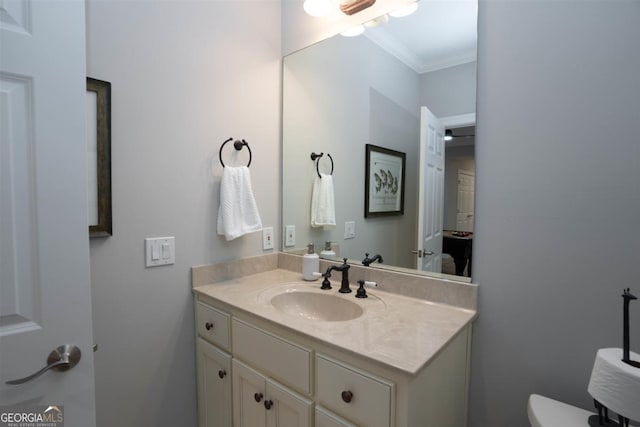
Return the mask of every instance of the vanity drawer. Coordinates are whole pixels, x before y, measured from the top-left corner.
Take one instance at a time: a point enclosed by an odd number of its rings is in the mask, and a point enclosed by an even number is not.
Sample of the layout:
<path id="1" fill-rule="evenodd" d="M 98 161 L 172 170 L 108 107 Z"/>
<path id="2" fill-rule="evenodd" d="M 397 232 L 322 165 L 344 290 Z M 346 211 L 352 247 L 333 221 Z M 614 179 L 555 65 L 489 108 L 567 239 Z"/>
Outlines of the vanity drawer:
<path id="1" fill-rule="evenodd" d="M 237 319 L 233 317 L 232 324 L 232 334 L 234 355 L 245 361 L 283 383 L 308 395 L 311 393 L 310 380 L 311 370 L 311 351 L 305 348 Z"/>
<path id="2" fill-rule="evenodd" d="M 197 334 L 206 340 L 226 350 L 230 350 L 230 316 L 226 313 L 198 302 L 196 304 L 196 328 Z"/>
<path id="3" fill-rule="evenodd" d="M 370 427 L 388 427 L 392 425 L 392 417 L 394 413 L 394 395 L 395 389 L 394 384 L 320 354 L 316 358 L 316 399 L 317 403 L 326 407 L 343 417 L 359 425 Z"/>

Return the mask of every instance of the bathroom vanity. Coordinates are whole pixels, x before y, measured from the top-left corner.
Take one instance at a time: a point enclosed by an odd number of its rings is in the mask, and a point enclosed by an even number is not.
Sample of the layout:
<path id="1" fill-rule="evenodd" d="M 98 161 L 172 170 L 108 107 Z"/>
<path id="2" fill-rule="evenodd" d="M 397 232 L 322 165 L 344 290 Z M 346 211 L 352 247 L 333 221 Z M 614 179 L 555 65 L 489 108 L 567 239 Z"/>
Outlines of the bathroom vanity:
<path id="1" fill-rule="evenodd" d="M 466 416 L 471 326 L 476 311 L 385 291 L 384 282 L 376 289 L 368 289 L 369 298 L 355 299 L 355 279 L 373 274 L 372 269 L 353 270 L 353 293 L 338 294 L 339 282 L 329 291 L 320 290 L 320 282 L 304 282 L 299 272 L 283 268 L 282 258 L 295 259 L 290 255 L 278 254 L 263 267 L 242 275 L 227 265 L 213 273 L 205 267 L 194 267 L 193 274 L 195 301 L 199 425 L 248 427 L 269 426 L 323 427 L 346 426 L 381 427 L 466 426 Z"/>

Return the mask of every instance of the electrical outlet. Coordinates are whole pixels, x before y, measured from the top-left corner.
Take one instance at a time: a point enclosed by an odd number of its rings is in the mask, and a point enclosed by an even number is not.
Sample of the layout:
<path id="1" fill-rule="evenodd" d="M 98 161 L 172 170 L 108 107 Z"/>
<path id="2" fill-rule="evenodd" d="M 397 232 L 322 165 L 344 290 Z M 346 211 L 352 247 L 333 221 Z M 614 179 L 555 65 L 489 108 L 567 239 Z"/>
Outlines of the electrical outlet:
<path id="1" fill-rule="evenodd" d="M 290 247 L 295 246 L 295 225 L 287 225 L 285 228 L 285 245 L 286 247 Z"/>
<path id="2" fill-rule="evenodd" d="M 345 222 L 345 229 L 344 238 L 346 239 L 350 239 L 355 238 L 356 234 L 355 233 L 355 221 L 349 221 Z"/>
<path id="3" fill-rule="evenodd" d="M 275 249 L 274 248 L 274 232 L 273 227 L 265 227 L 262 231 L 262 242 L 263 250 Z"/>

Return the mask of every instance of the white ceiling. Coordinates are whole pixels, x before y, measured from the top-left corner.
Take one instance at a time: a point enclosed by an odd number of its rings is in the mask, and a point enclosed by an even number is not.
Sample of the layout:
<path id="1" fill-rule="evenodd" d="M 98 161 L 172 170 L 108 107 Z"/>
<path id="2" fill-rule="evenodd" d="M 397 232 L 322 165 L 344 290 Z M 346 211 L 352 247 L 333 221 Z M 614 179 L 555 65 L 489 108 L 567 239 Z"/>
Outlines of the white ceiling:
<path id="1" fill-rule="evenodd" d="M 399 18 L 390 17 L 388 24 L 372 28 L 367 28 L 364 34 L 372 40 L 401 60 L 419 73 L 427 72 L 473 61 L 476 57 L 477 28 L 477 0 L 421 0 L 417 11 L 410 16 Z"/>

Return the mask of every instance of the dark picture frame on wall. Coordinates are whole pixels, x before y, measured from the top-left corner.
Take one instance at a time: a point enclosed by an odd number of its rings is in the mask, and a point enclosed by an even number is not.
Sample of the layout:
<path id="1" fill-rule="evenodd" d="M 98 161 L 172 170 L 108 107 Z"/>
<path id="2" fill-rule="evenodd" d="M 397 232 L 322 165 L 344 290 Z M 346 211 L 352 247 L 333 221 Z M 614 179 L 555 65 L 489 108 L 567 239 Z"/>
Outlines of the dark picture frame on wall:
<path id="1" fill-rule="evenodd" d="M 364 218 L 381 216 L 404 215 L 405 176 L 406 164 L 406 153 L 366 143 L 365 152 L 365 209 Z"/>
<path id="2" fill-rule="evenodd" d="M 104 237 L 112 235 L 112 204 L 111 181 L 111 86 L 109 82 L 87 77 L 86 82 L 87 97 L 86 126 L 86 137 L 88 161 L 88 209 L 89 237 Z"/>

